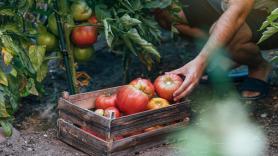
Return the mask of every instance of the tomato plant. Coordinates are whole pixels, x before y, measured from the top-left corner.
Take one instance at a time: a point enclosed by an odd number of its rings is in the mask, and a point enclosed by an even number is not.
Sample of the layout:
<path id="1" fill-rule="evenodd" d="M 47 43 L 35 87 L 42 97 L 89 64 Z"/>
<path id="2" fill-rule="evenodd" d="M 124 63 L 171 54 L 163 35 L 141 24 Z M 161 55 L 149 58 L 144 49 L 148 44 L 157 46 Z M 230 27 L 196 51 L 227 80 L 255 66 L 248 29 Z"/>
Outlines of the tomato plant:
<path id="1" fill-rule="evenodd" d="M 76 1 L 66 0 L 58 0 L 58 9 L 54 9 L 54 1 L 43 1 L 27 0 L 3 0 L 0 4 L 0 49 L 1 51 L 0 60 L 0 124 L 5 130 L 6 134 L 11 135 L 11 122 L 15 111 L 17 110 L 20 97 L 31 95 L 38 95 L 42 90 L 41 83 L 46 75 L 48 70 L 47 64 L 49 59 L 48 54 L 56 48 L 58 43 L 65 39 L 66 47 L 61 50 L 67 50 L 71 72 L 66 74 L 73 76 L 72 82 L 76 85 L 74 61 L 74 47 L 71 45 L 72 41 L 79 47 L 89 47 L 96 42 L 97 35 L 99 34 L 106 39 L 106 42 L 111 51 L 122 56 L 125 74 L 129 66 L 131 55 L 137 56 L 147 67 L 150 70 L 154 63 L 159 61 L 160 55 L 155 46 L 160 43 L 160 29 L 152 14 L 154 8 L 168 8 L 174 0 L 155 0 L 151 1 L 139 0 L 126 1 L 96 0 L 80 0 Z M 127 113 L 133 113 L 144 110 L 150 96 L 134 87 L 129 87 L 124 92 L 130 92 L 139 97 L 139 100 L 135 104 L 136 108 L 132 110 L 123 106 Z M 81 60 L 89 58 L 89 53 L 84 51 L 79 51 L 75 57 L 76 61 L 80 60 L 79 56 L 82 56 Z M 56 18 L 52 13 L 55 12 L 61 21 L 63 30 L 58 33 L 57 29 Z M 44 25 L 48 25 L 49 32 L 39 30 L 37 25 Z M 42 3 L 47 3 L 47 9 L 38 5 Z M 124 101 L 129 99 L 124 98 L 118 101 Z M 82 33 L 84 28 L 89 31 Z M 62 36 L 57 35 L 62 34 Z"/>
<path id="2" fill-rule="evenodd" d="M 17 111 L 20 97 L 24 97 L 30 95 L 38 95 L 42 91 L 42 87 L 41 83 L 45 77 L 48 71 L 48 59 L 46 55 L 46 47 L 44 46 L 46 42 L 53 44 L 52 40 L 47 37 L 42 45 L 35 44 L 34 40 L 38 34 L 37 27 L 33 26 L 33 21 L 24 19 L 24 15 L 28 15 L 28 11 L 33 9 L 33 0 L 11 1 L 4 0 L 0 4 L 0 49 L 1 53 L 0 58 L 0 124 L 4 130 L 4 131 L 7 136 L 12 134 L 11 123 L 13 118 L 13 114 Z M 42 42 L 42 40 L 37 42 Z"/>

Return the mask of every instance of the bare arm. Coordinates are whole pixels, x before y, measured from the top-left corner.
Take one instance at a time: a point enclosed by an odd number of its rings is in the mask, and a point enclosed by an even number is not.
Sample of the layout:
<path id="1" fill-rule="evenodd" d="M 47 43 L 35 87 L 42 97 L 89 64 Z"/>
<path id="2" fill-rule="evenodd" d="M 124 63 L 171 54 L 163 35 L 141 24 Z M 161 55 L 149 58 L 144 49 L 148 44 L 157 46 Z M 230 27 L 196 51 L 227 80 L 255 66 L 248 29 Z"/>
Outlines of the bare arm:
<path id="1" fill-rule="evenodd" d="M 230 0 L 228 9 L 224 12 L 215 25 L 214 29 L 213 29 L 210 37 L 206 44 L 203 48 L 200 53 L 196 58 L 180 68 L 170 72 L 169 73 L 184 75 L 185 79 L 183 83 L 180 87 L 174 94 L 174 100 L 176 101 L 187 95 L 195 88 L 199 81 L 206 67 L 209 57 L 213 55 L 220 47 L 227 45 L 232 38 L 244 23 L 249 13 L 253 6 L 254 0 Z"/>
<path id="2" fill-rule="evenodd" d="M 215 26 L 214 30 L 212 32 L 210 37 L 208 41 L 200 53 L 198 57 L 205 61 L 219 48 L 226 45 L 232 38 L 236 32 L 244 23 L 249 13 L 253 6 L 254 2 L 254 0 L 230 0 L 228 9 L 225 11 L 219 19 Z"/>

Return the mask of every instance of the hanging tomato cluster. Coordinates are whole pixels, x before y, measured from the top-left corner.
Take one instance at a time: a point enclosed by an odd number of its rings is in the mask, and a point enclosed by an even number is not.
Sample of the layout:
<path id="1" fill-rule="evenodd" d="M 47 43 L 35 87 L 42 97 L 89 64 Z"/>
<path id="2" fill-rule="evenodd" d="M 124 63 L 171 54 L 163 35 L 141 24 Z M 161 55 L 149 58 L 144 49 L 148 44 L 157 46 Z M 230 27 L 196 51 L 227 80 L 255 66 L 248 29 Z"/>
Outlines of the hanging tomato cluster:
<path id="1" fill-rule="evenodd" d="M 97 26 L 96 26 L 98 22 L 92 10 L 87 4 L 85 1 L 75 1 L 70 7 L 74 21 L 78 24 L 80 24 L 73 28 L 71 35 L 71 40 L 75 47 L 74 50 L 74 57 L 76 61 L 80 63 L 83 62 L 89 61 L 92 57 L 94 53 L 94 49 L 93 46 L 97 41 L 98 33 Z"/>

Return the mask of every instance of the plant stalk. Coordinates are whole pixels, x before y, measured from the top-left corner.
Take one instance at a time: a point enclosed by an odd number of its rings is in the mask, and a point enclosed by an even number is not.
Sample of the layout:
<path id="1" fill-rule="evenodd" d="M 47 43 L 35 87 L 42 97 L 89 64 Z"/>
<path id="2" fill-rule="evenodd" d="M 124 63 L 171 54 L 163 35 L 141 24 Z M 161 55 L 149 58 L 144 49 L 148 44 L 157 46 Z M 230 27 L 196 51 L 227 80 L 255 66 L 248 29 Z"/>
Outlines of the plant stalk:
<path id="1" fill-rule="evenodd" d="M 76 67 L 75 69 L 73 53 L 73 47 L 70 41 L 70 35 L 72 27 L 70 26 L 74 25 L 74 22 L 71 16 L 67 16 L 69 15 L 68 2 L 67 0 L 56 0 L 55 3 L 56 7 L 55 8 L 57 12 L 59 9 L 59 13 L 62 15 L 62 19 L 56 12 L 56 17 L 59 35 L 60 37 L 60 48 L 63 54 L 64 62 L 66 70 L 68 85 L 70 93 L 71 94 L 75 94 L 77 90 Z"/>

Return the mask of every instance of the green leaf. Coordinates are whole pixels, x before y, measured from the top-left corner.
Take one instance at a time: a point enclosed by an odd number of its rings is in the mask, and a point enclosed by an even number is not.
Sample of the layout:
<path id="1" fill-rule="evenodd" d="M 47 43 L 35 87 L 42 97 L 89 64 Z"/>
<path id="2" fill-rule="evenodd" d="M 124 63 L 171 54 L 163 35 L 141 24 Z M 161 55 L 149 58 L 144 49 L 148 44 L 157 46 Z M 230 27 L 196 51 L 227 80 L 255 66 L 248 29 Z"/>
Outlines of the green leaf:
<path id="1" fill-rule="evenodd" d="M 269 26 L 275 21 L 278 19 L 278 8 L 274 10 L 273 10 L 269 16 L 268 16 L 266 21 L 264 22 L 259 30 L 260 31 L 261 31 Z"/>
<path id="2" fill-rule="evenodd" d="M 141 0 L 134 0 L 130 1 L 130 3 L 134 11 L 138 11 L 142 9 L 143 7 L 142 2 L 141 4 Z"/>
<path id="3" fill-rule="evenodd" d="M 33 0 L 23 0 L 19 1 L 19 2 L 18 6 L 20 10 L 20 11 L 24 12 L 22 11 L 27 11 L 28 9 L 32 7 L 33 3 L 34 3 Z"/>
<path id="4" fill-rule="evenodd" d="M 17 71 L 13 68 L 12 67 L 10 74 L 15 77 L 17 76 Z"/>
<path id="5" fill-rule="evenodd" d="M 37 95 L 38 96 L 39 94 L 36 88 L 34 79 L 30 78 L 29 77 L 27 84 L 23 90 L 22 89 L 21 96 L 24 97 L 25 97 L 31 94 L 33 95 Z"/>
<path id="6" fill-rule="evenodd" d="M 38 70 L 42 64 L 44 59 L 46 50 L 45 46 L 35 45 L 31 45 L 29 48 L 29 54 L 28 52 L 30 60 L 35 71 L 39 71 Z"/>
<path id="7" fill-rule="evenodd" d="M 18 66 L 16 67 L 20 68 L 25 71 L 30 73 L 31 74 L 35 74 L 35 71 L 29 58 L 23 49 L 19 47 L 19 45 L 13 41 L 11 37 L 7 35 L 3 35 L 0 30 L 0 38 L 6 50 L 7 49 L 11 49 L 15 54 L 14 58 L 16 59 L 14 60 Z"/>
<path id="8" fill-rule="evenodd" d="M 16 14 L 15 9 L 9 8 L 0 8 L 0 16 L 16 16 Z"/>
<path id="9" fill-rule="evenodd" d="M 15 24 L 17 23 L 7 23 L 9 24 L 4 24 L 6 25 L 2 26 L 2 29 L 8 32 L 17 34 L 22 35 L 20 31 L 22 30 L 20 29 L 19 28 L 17 24 L 19 23 Z"/>
<path id="10" fill-rule="evenodd" d="M 109 11 L 107 6 L 103 4 L 99 4 L 101 5 L 96 5 L 95 8 L 95 14 L 97 18 L 97 19 L 102 20 L 108 18 L 112 17 L 111 16 L 111 13 Z"/>
<path id="11" fill-rule="evenodd" d="M 7 86 L 8 86 L 8 80 L 6 74 L 3 72 L 1 68 L 0 69 L 0 84 Z"/>
<path id="12" fill-rule="evenodd" d="M 160 59 L 160 55 L 158 51 L 156 49 L 152 44 L 148 42 L 140 36 L 137 30 L 135 29 L 131 29 L 127 34 L 130 39 L 135 43 L 139 45 L 147 52 L 155 56 L 158 60 Z"/>
<path id="13" fill-rule="evenodd" d="M 4 63 L 5 62 L 0 59 L 0 68 L 2 69 L 2 73 L 3 72 L 7 75 L 11 73 L 13 68 L 12 69 L 12 65 L 7 65 Z"/>
<path id="14" fill-rule="evenodd" d="M 46 76 L 48 72 L 48 66 L 47 62 L 44 62 L 40 67 L 39 71 L 38 69 L 37 72 L 37 76 L 36 80 L 39 82 L 42 82 Z"/>
<path id="15" fill-rule="evenodd" d="M 122 0 L 120 1 L 119 1 L 124 8 L 126 8 L 129 12 L 134 13 L 135 13 L 135 11 L 132 6 L 130 2 L 127 0 Z"/>
<path id="16" fill-rule="evenodd" d="M 13 113 L 18 109 L 19 95 L 20 97 L 19 92 L 19 88 L 20 88 L 19 84 L 22 79 L 21 79 L 17 77 L 8 76 L 9 85 L 7 89 L 5 91 L 8 98 L 7 104 L 8 103 L 11 107 L 12 114 Z"/>
<path id="17" fill-rule="evenodd" d="M 141 21 L 135 18 L 131 18 L 128 14 L 123 15 L 120 19 L 122 24 L 127 28 L 138 25 L 142 23 Z"/>
<path id="18" fill-rule="evenodd" d="M 124 37 L 122 37 L 125 43 L 125 44 L 132 53 L 136 56 L 137 56 L 136 52 L 132 44 L 132 43 L 126 34 L 124 35 L 122 36 Z"/>
<path id="19" fill-rule="evenodd" d="M 4 135 L 7 137 L 11 136 L 12 134 L 12 126 L 10 122 L 6 120 L 0 120 L 0 123 L 4 131 Z"/>
<path id="20" fill-rule="evenodd" d="M 278 63 L 278 56 L 274 56 L 271 60 L 272 63 Z"/>
<path id="21" fill-rule="evenodd" d="M 266 20 L 266 22 L 265 20 L 259 30 L 260 31 L 264 30 L 266 28 L 270 25 L 270 22 Z"/>
<path id="22" fill-rule="evenodd" d="M 278 29 L 274 27 L 267 27 L 266 31 L 263 32 L 263 35 L 260 39 L 258 43 L 258 44 L 261 43 L 269 38 L 275 34 L 278 33 Z"/>
<path id="23" fill-rule="evenodd" d="M 14 53 L 11 49 L 8 49 L 2 48 L 2 51 L 1 51 L 3 58 L 3 62 L 4 60 L 5 65 L 10 65 L 11 62 L 13 57 Z"/>
<path id="24" fill-rule="evenodd" d="M 0 92 L 1 93 L 0 98 L 0 120 L 2 118 L 6 118 L 10 117 L 10 116 L 7 111 L 5 104 L 5 99 L 3 93 Z"/>
<path id="25" fill-rule="evenodd" d="M 153 43 L 158 42 L 160 42 L 161 34 L 160 28 L 158 24 L 153 18 L 147 17 L 142 17 L 139 19 L 143 22 L 141 23 L 143 24 L 139 25 L 140 30 L 139 33 L 144 35 L 142 35 L 142 36 L 149 41 L 152 41 Z"/>
<path id="26" fill-rule="evenodd" d="M 108 22 L 107 19 L 104 19 L 103 21 L 105 34 L 106 40 L 109 47 L 112 47 L 112 43 L 114 39 L 114 35 L 112 31 L 111 26 Z"/>

